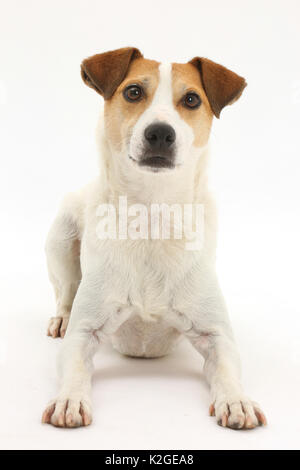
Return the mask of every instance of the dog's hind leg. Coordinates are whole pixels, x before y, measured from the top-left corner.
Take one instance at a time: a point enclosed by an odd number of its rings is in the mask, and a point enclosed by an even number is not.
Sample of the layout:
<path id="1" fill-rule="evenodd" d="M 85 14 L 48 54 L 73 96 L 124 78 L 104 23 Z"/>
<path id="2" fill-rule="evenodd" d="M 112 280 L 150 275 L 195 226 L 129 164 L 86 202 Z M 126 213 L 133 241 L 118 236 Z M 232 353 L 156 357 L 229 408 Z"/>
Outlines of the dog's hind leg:
<path id="1" fill-rule="evenodd" d="M 48 327 L 48 335 L 54 338 L 59 337 L 64 337 L 68 323 L 72 306 L 81 278 L 80 255 L 80 230 L 78 201 L 76 196 L 73 195 L 66 198 L 60 211 L 53 223 L 49 232 L 46 243 L 46 252 L 49 278 L 53 285 L 56 299 L 56 316 L 51 318 Z"/>

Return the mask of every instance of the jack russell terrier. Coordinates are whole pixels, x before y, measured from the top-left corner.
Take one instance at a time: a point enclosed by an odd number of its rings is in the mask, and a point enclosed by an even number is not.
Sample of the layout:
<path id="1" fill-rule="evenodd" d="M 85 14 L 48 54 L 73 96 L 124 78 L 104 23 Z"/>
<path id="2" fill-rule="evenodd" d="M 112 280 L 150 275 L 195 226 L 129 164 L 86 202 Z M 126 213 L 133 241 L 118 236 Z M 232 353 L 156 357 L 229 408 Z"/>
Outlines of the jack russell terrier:
<path id="1" fill-rule="evenodd" d="M 66 197 L 48 235 L 46 248 L 49 276 L 54 288 L 57 304 L 57 315 L 49 320 L 48 336 L 64 337 L 59 356 L 58 366 L 61 384 L 57 397 L 49 403 L 41 421 L 60 427 L 86 426 L 92 422 L 91 393 L 92 359 L 99 343 L 108 337 L 116 349 L 124 355 L 149 358 L 162 356 L 171 351 L 180 336 L 185 336 L 205 359 L 204 371 L 211 388 L 210 413 L 220 425 L 234 429 L 251 428 L 267 422 L 259 406 L 245 395 L 240 380 L 239 360 L 226 308 L 215 271 L 216 231 L 216 210 L 207 183 L 208 143 L 213 117 L 219 117 L 221 110 L 238 99 L 246 85 L 244 78 L 206 58 L 196 57 L 187 63 L 162 63 L 144 58 L 139 49 L 128 47 L 92 56 L 82 62 L 81 71 L 83 81 L 105 99 L 104 111 L 97 134 L 100 146 L 101 164 L 99 177 L 79 192 Z M 132 216 L 137 213 L 136 205 L 150 211 L 151 205 L 166 206 L 201 205 L 203 209 L 203 238 L 201 249 L 187 249 L 187 235 L 180 237 L 142 237 L 138 229 L 131 238 L 126 231 L 119 237 L 99 235 L 99 221 L 104 207 L 109 207 L 115 215 L 120 216 L 120 198 L 125 198 Z M 175 230 L 177 223 L 161 209 L 162 222 Z M 102 219 L 102 226 L 111 222 L 111 216 Z"/>

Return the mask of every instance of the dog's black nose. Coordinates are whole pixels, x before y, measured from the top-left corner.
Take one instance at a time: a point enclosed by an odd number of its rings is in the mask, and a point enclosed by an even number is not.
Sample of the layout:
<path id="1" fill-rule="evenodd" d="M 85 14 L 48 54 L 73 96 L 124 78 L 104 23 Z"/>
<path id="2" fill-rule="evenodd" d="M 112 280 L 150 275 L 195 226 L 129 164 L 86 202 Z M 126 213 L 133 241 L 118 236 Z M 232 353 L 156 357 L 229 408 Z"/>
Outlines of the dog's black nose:
<path id="1" fill-rule="evenodd" d="M 148 142 L 153 150 L 159 150 L 163 151 L 167 149 L 174 143 L 176 139 L 176 135 L 174 129 L 170 125 L 163 123 L 156 123 L 148 126 L 145 130 L 144 134 L 145 138 Z"/>

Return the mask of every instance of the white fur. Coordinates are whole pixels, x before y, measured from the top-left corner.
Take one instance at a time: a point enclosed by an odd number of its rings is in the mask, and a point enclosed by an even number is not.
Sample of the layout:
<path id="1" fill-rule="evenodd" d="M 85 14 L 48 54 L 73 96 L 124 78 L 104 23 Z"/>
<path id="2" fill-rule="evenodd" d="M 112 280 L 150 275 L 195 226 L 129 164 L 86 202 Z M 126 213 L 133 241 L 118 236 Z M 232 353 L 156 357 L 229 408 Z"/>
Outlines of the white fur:
<path id="1" fill-rule="evenodd" d="M 169 63 L 164 63 L 159 66 L 160 81 L 151 104 L 147 110 L 142 115 L 134 127 L 129 149 L 129 153 L 135 160 L 139 160 L 141 152 L 143 151 L 143 138 L 145 128 L 150 124 L 157 121 L 166 122 L 174 128 L 176 135 L 176 154 L 175 165 L 181 165 L 190 152 L 194 137 L 192 129 L 186 123 L 175 109 L 173 104 L 172 87 L 172 65 Z"/>
<path id="2" fill-rule="evenodd" d="M 101 174 L 95 181 L 81 191 L 66 198 L 49 234 L 46 247 L 50 278 L 54 286 L 57 299 L 57 317 L 49 324 L 49 335 L 58 336 L 61 319 L 64 319 L 64 330 L 71 311 L 68 328 L 59 356 L 59 368 L 61 387 L 57 398 L 48 405 L 43 420 L 57 426 L 76 426 L 91 423 L 91 403 L 90 396 L 92 365 L 92 357 L 99 341 L 109 337 L 117 349 L 126 355 L 156 357 L 169 353 L 180 335 L 185 335 L 205 358 L 205 373 L 210 384 L 213 404 L 217 420 L 232 427 L 253 427 L 258 424 L 259 408 L 245 397 L 240 381 L 239 362 L 225 305 L 215 273 L 216 214 L 213 201 L 207 187 L 206 178 L 207 148 L 193 148 L 193 131 L 174 109 L 172 98 L 171 65 L 160 65 L 160 81 L 152 103 L 136 123 L 128 149 L 122 150 L 138 160 L 145 126 L 157 120 L 163 120 L 173 126 L 177 136 L 176 169 L 157 173 L 142 171 L 125 155 L 112 156 L 105 134 L 105 127 L 98 130 L 101 155 Z M 205 204 L 205 243 L 202 251 L 189 252 L 184 249 L 184 241 L 178 240 L 99 240 L 96 235 L 97 218 L 96 209 L 100 203 L 116 203 L 119 196 L 128 196 L 129 203 L 139 202 L 148 205 L 154 202 L 189 202 Z M 81 257 L 77 257 L 78 239 L 81 243 Z"/>

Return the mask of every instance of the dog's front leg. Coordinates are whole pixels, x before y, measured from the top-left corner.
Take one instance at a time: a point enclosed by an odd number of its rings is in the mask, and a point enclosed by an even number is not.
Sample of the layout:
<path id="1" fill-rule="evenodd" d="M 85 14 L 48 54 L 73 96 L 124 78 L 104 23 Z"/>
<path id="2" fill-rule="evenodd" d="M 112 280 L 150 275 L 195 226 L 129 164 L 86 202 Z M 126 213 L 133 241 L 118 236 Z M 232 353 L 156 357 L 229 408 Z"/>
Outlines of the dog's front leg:
<path id="1" fill-rule="evenodd" d="M 92 422 L 91 403 L 91 390 L 92 358 L 96 348 L 96 339 L 93 335 L 92 331 L 84 328 L 77 327 L 66 336 L 62 345 L 58 358 L 58 369 L 61 386 L 57 397 L 49 403 L 43 414 L 42 422 L 61 427 L 75 427 L 83 425 L 88 425 Z"/>
<path id="2" fill-rule="evenodd" d="M 210 409 L 211 416 L 216 416 L 218 424 L 236 429 L 246 428 L 250 429 L 262 424 L 266 424 L 266 419 L 259 406 L 245 395 L 240 380 L 240 361 L 231 328 L 225 304 L 216 279 L 215 275 L 207 272 L 201 274 L 202 284 L 202 290 L 200 294 L 189 291 L 189 302 L 192 298 L 192 303 L 183 305 L 172 312 L 177 316 L 177 328 L 181 330 L 205 359 L 204 372 L 211 389 L 212 402 Z"/>
<path id="3" fill-rule="evenodd" d="M 130 314 L 130 310 L 115 303 L 106 303 L 102 301 L 101 285 L 93 279 L 83 279 L 79 288 L 73 305 L 71 317 L 67 332 L 62 344 L 58 359 L 58 371 L 61 383 L 60 390 L 55 400 L 51 401 L 43 413 L 42 422 L 61 427 L 75 427 L 88 425 L 92 422 L 91 403 L 91 380 L 93 367 L 92 360 L 98 345 L 98 341 L 101 336 L 113 333 Z"/>
<path id="4" fill-rule="evenodd" d="M 240 379 L 240 375 L 239 356 L 233 339 L 229 333 L 221 327 L 210 330 L 199 331 L 194 326 L 187 334 L 187 336 L 195 347 L 203 356 L 205 360 L 204 369 L 205 375 L 210 386 L 211 390 L 212 403 L 210 407 L 210 412 L 211 416 L 216 416 L 218 424 L 236 429 L 247 428 L 253 428 L 260 424 L 266 424 L 266 418 L 258 405 L 247 398 L 243 390 Z"/>

